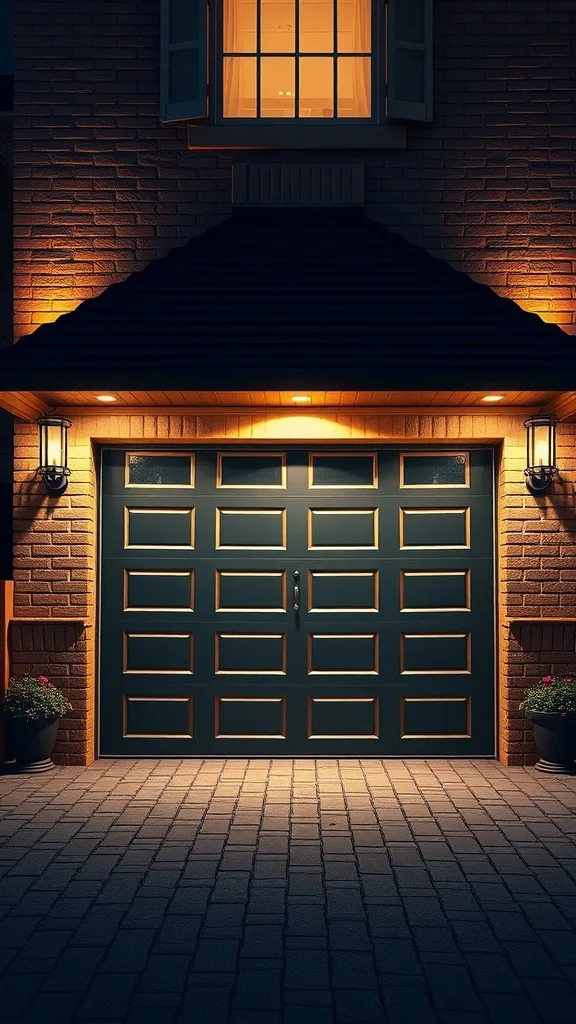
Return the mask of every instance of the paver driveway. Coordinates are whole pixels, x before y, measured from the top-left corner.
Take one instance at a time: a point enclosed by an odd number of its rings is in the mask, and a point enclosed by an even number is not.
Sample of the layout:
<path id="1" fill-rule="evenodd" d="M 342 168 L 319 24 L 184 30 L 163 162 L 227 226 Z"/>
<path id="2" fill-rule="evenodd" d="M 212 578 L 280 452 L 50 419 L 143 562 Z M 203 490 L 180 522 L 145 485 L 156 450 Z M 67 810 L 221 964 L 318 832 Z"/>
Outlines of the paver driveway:
<path id="1" fill-rule="evenodd" d="M 576 780 L 483 762 L 349 760 L 99 761 L 88 768 L 63 768 L 39 777 L 0 777 L 2 812 L 0 1018 L 5 1024 L 77 1021 L 140 1024 L 364 1024 L 546 1022 L 576 1022 Z"/>

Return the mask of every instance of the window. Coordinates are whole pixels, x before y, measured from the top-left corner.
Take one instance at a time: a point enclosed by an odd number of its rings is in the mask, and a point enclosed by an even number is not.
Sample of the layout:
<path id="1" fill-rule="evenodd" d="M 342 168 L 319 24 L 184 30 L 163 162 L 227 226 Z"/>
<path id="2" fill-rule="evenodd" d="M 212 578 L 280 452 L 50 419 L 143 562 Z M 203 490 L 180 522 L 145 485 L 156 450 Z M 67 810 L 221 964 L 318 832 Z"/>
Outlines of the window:
<path id="1" fill-rule="evenodd" d="M 329 129 L 366 130 L 391 121 L 431 120 L 431 56 L 432 0 L 191 0 L 162 0 L 162 121 L 194 121 L 208 149 L 212 128 L 229 128 L 228 138 L 241 141 L 257 137 L 265 147 L 267 134 L 288 147 L 298 131 L 307 131 L 308 145 L 314 145 L 313 139 L 336 138 Z"/>
<path id="2" fill-rule="evenodd" d="M 223 118 L 269 118 L 296 119 L 371 118 L 372 41 L 370 0 L 223 0 Z"/>

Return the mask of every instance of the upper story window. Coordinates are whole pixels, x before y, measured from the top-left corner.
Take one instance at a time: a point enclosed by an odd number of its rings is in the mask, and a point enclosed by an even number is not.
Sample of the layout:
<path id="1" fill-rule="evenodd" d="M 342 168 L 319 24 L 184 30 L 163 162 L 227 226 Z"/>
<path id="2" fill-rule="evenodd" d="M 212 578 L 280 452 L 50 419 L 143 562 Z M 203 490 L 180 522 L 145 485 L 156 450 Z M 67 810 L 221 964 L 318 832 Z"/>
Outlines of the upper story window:
<path id="1" fill-rule="evenodd" d="M 390 122 L 431 119 L 431 94 L 432 94 L 432 0 L 162 0 L 162 121 L 191 121 L 193 133 L 209 149 L 211 138 L 215 146 L 346 144 L 346 138 L 370 145 L 369 138 L 382 139 L 382 130 Z M 370 129 L 380 129 L 380 136 L 370 134 Z"/>
<path id="2" fill-rule="evenodd" d="M 320 119 L 347 118 L 369 119 L 372 113 L 372 25 L 370 0 L 223 0 L 223 72 L 222 113 L 224 118 Z"/>

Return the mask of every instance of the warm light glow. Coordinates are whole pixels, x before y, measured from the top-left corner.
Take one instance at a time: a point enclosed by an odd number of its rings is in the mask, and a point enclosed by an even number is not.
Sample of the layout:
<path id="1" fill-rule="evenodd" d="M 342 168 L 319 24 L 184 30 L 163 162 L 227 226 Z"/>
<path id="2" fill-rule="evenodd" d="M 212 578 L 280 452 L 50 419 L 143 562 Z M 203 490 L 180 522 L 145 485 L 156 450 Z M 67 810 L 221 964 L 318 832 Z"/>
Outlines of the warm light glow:
<path id="1" fill-rule="evenodd" d="M 319 416 L 301 413 L 295 414 L 288 412 L 288 415 L 278 415 L 264 418 L 259 431 L 252 422 L 250 437 L 261 436 L 265 440 L 276 439 L 285 441 L 289 439 L 334 439 L 343 438 L 364 440 L 365 436 L 362 428 L 351 427 L 348 422 L 340 423 L 328 416 Z"/>
<path id="2" fill-rule="evenodd" d="M 482 401 L 487 402 L 497 402 L 503 400 L 505 396 L 503 395 L 487 395 L 482 398 Z"/>
<path id="3" fill-rule="evenodd" d="M 297 395 L 292 397 L 292 402 L 299 404 L 307 404 L 311 402 L 311 397 L 306 395 Z"/>
<path id="4" fill-rule="evenodd" d="M 50 413 L 37 419 L 39 430 L 39 461 L 37 472 L 43 479 L 48 493 L 55 497 L 61 494 L 66 490 L 70 470 L 67 465 L 67 430 L 71 426 L 71 422 L 55 413 Z"/>
<path id="5" fill-rule="evenodd" d="M 224 0 L 223 33 L 224 70 L 223 83 L 223 115 L 232 118 L 367 118 L 371 116 L 372 37 L 370 0 Z M 261 80 L 257 90 L 257 74 Z"/>
<path id="6" fill-rule="evenodd" d="M 113 402 L 117 401 L 116 397 L 115 397 L 111 395 L 98 395 L 97 400 L 101 402 Z"/>
<path id="7" fill-rule="evenodd" d="M 547 491 L 554 477 L 558 475 L 558 470 L 556 466 L 556 426 L 559 420 L 552 414 L 548 414 L 543 410 L 525 421 L 527 444 L 527 465 L 525 471 L 527 485 L 533 493 L 542 494 Z"/>
<path id="8" fill-rule="evenodd" d="M 543 424 L 534 426 L 533 445 L 533 465 L 537 466 L 550 465 L 551 463 L 549 436 L 549 428 L 547 424 Z"/>
<path id="9" fill-rule="evenodd" d="M 48 466 L 53 466 L 58 467 L 62 465 L 62 460 L 61 429 L 59 425 L 51 425 L 47 427 L 46 436 L 46 449 L 47 457 L 46 461 Z"/>

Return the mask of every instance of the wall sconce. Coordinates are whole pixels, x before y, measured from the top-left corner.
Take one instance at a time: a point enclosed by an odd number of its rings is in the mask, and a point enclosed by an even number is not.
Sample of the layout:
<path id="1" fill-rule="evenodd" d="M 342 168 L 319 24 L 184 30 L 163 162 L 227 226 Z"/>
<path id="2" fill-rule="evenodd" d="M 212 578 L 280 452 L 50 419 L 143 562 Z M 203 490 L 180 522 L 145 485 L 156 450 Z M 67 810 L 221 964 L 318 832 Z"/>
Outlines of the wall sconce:
<path id="1" fill-rule="evenodd" d="M 558 473 L 556 465 L 556 427 L 558 420 L 555 415 L 542 412 L 527 419 L 524 423 L 527 434 L 527 465 L 525 473 L 527 487 L 535 494 L 542 494 L 550 487 L 552 480 Z"/>
<path id="2" fill-rule="evenodd" d="M 47 492 L 51 495 L 56 496 L 63 494 L 67 487 L 70 470 L 67 464 L 68 454 L 67 432 L 72 422 L 54 413 L 49 413 L 40 417 L 37 421 L 39 428 L 39 466 L 37 470 L 38 475 L 43 477 Z"/>

